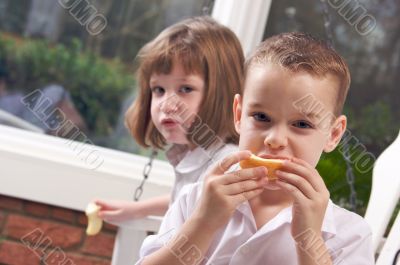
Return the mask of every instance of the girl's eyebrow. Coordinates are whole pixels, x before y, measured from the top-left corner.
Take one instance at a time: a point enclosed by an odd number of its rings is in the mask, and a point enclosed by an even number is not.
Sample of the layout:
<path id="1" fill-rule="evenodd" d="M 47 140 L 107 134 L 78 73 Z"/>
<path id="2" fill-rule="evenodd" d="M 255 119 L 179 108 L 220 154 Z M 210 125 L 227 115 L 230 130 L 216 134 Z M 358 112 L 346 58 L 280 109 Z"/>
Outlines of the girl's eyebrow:
<path id="1" fill-rule="evenodd" d="M 151 79 L 149 83 L 150 87 L 152 87 L 157 84 L 157 81 L 153 79 Z"/>

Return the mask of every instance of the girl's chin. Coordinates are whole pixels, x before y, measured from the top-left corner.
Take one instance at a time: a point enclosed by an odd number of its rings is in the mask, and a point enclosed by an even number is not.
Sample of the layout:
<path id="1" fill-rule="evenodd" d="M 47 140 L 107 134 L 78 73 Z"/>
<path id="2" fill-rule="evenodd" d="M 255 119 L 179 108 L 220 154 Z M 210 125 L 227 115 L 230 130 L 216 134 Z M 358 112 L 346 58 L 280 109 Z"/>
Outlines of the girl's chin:
<path id="1" fill-rule="evenodd" d="M 165 138 L 167 143 L 170 144 L 174 144 L 187 145 L 191 143 L 185 138 L 177 137 L 165 137 L 164 135 L 164 139 Z"/>

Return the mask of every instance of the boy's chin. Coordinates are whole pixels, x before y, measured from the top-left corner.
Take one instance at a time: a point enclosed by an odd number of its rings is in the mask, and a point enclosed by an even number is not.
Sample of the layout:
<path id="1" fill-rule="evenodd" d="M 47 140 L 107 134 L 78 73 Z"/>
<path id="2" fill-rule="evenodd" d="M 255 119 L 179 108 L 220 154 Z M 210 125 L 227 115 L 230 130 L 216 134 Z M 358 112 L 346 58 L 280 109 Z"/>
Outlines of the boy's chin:
<path id="1" fill-rule="evenodd" d="M 277 185 L 275 181 L 268 181 L 263 187 L 265 188 L 263 189 L 270 190 L 281 190 L 281 187 Z"/>

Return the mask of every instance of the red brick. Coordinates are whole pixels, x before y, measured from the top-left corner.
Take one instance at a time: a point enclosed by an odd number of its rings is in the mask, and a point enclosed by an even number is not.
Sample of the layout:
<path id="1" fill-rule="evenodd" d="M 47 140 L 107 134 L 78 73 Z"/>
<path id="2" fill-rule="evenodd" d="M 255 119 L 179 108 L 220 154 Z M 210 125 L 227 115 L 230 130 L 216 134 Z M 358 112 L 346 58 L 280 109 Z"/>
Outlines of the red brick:
<path id="1" fill-rule="evenodd" d="M 48 256 L 46 257 L 44 261 L 46 265 L 56 265 L 60 264 L 71 265 L 110 265 L 111 263 L 110 259 L 104 259 L 92 257 L 90 257 L 78 254 L 66 253 L 59 250 L 58 251 L 50 252 Z"/>
<path id="2" fill-rule="evenodd" d="M 117 226 L 107 223 L 103 222 L 103 225 L 104 229 L 112 232 L 117 232 L 118 228 Z"/>
<path id="3" fill-rule="evenodd" d="M 50 208 L 48 205 L 38 203 L 34 202 L 27 201 L 26 200 L 24 209 L 26 213 L 44 218 L 48 217 L 49 212 Z"/>
<path id="4" fill-rule="evenodd" d="M 84 244 L 82 248 L 82 252 L 99 256 L 110 257 L 112 256 L 113 248 L 114 244 L 115 236 L 104 233 L 99 233 L 98 235 L 94 236 L 87 236 L 84 242 Z"/>
<path id="5" fill-rule="evenodd" d="M 46 220 L 40 220 L 28 217 L 13 214 L 8 216 L 6 224 L 4 228 L 4 234 L 13 238 L 20 240 L 24 237 L 24 240 L 36 245 L 36 244 L 41 243 L 40 245 L 46 246 L 50 240 L 52 246 L 66 248 L 76 246 L 81 243 L 84 231 L 80 228 Z M 32 233 L 37 231 L 36 235 L 41 234 L 32 240 Z"/>
<path id="6" fill-rule="evenodd" d="M 0 210 L 0 231 L 1 233 L 4 224 L 5 218 L 6 218 L 4 212 Z"/>
<path id="7" fill-rule="evenodd" d="M 78 224 L 83 226 L 87 226 L 87 217 L 84 213 L 80 213 L 78 216 Z"/>
<path id="8" fill-rule="evenodd" d="M 2 264 L 17 265 L 27 264 L 32 265 L 39 265 L 40 263 L 40 258 L 33 252 L 22 244 L 15 243 L 7 241 L 3 241 L 0 245 L 0 263 Z"/>
<path id="9" fill-rule="evenodd" d="M 77 218 L 78 212 L 71 210 L 63 208 L 59 208 L 57 207 L 52 210 L 52 217 L 58 220 L 65 221 L 69 223 L 73 224 L 75 223 Z"/>
<path id="10" fill-rule="evenodd" d="M 5 196 L 1 196 L 0 194 L 0 208 L 11 210 L 21 211 L 23 206 L 23 200 Z"/>

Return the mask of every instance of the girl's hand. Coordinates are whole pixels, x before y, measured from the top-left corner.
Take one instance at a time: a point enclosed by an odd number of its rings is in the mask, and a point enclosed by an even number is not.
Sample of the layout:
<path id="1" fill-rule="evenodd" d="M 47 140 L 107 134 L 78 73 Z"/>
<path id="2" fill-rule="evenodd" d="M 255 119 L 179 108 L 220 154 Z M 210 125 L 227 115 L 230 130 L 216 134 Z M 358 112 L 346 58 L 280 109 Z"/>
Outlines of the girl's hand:
<path id="1" fill-rule="evenodd" d="M 146 216 L 142 213 L 142 208 L 141 202 L 124 201 L 114 200 L 95 200 L 96 204 L 101 207 L 98 215 L 102 219 L 107 222 L 120 222 L 135 219 L 142 218 Z"/>
<path id="2" fill-rule="evenodd" d="M 319 237 L 321 236 L 321 228 L 330 196 L 329 192 L 323 180 L 316 169 L 301 159 L 293 158 L 290 160 L 286 160 L 280 170 L 275 172 L 278 177 L 277 184 L 285 191 L 290 194 L 294 201 L 292 213 L 293 216 L 291 230 L 292 235 L 296 241 L 302 240 L 302 235 L 309 236 L 311 235 Z"/>
<path id="3" fill-rule="evenodd" d="M 249 158 L 251 154 L 249 151 L 241 151 L 226 157 L 223 161 L 213 168 L 205 179 L 202 196 L 192 216 L 198 220 L 203 224 L 208 226 L 208 228 L 217 229 L 226 224 L 238 205 L 260 194 L 263 190 L 263 186 L 266 182 L 266 177 L 267 169 L 263 167 L 244 169 L 225 174 L 226 171 L 233 165 L 241 161 Z"/>

